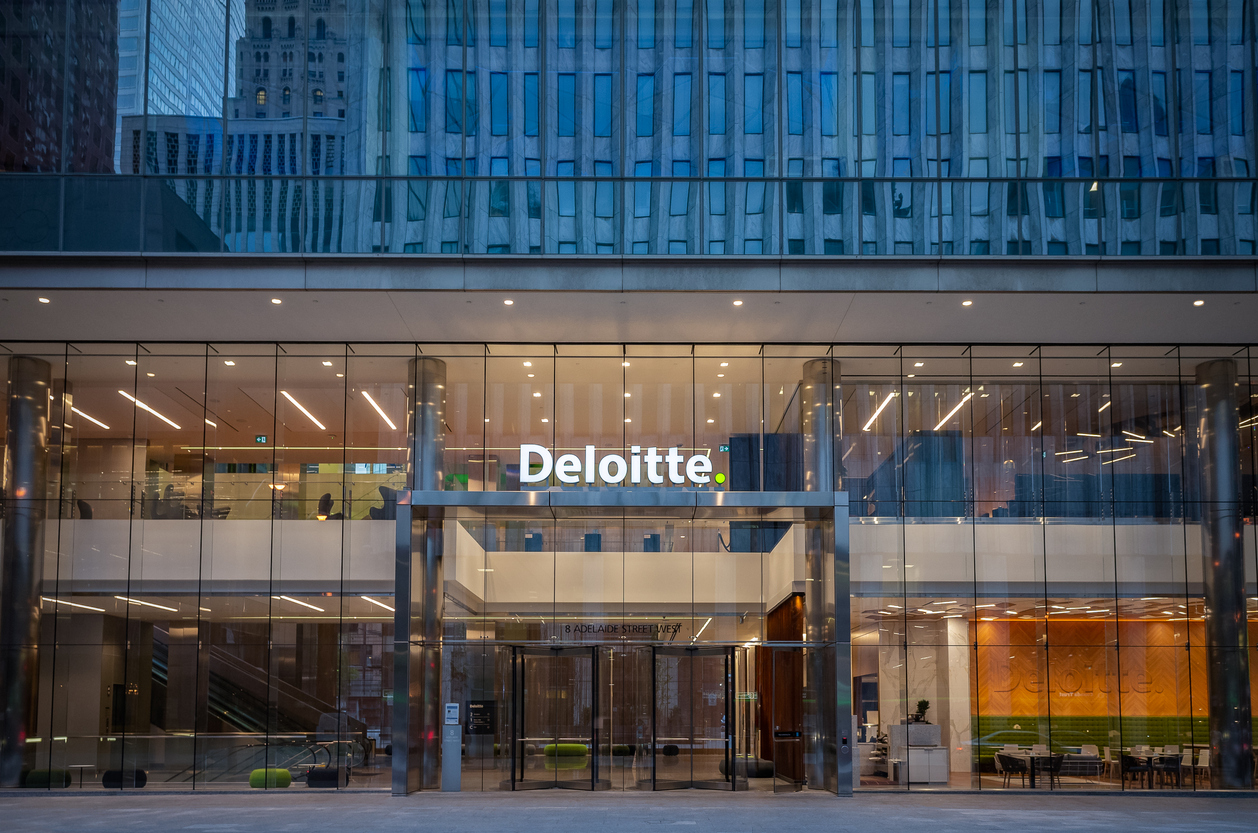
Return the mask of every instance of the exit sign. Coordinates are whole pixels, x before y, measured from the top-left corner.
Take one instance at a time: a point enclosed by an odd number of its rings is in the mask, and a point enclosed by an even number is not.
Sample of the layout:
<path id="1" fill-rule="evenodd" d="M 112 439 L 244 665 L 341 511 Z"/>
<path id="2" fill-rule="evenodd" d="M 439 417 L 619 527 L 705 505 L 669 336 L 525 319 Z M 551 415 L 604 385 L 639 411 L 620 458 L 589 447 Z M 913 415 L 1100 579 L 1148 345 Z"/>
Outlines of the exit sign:
<path id="1" fill-rule="evenodd" d="M 730 449 L 728 444 L 720 444 L 718 447 L 718 451 L 721 453 L 728 453 Z"/>
<path id="2" fill-rule="evenodd" d="M 255 435 L 255 444 L 265 444 L 269 441 L 267 435 Z"/>

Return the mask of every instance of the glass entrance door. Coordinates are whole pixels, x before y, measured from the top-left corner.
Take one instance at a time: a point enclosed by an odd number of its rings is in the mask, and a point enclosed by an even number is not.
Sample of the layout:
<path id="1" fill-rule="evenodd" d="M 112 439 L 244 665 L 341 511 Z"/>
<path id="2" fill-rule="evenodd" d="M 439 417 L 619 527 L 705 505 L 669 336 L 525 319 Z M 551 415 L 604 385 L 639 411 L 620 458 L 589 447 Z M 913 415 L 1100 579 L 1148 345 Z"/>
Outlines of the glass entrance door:
<path id="1" fill-rule="evenodd" d="M 653 652 L 652 683 L 653 711 L 652 783 L 654 789 L 700 788 L 733 790 L 738 788 L 734 764 L 735 713 L 733 706 L 735 653 L 733 647 L 654 647 Z"/>
<path id="2" fill-rule="evenodd" d="M 512 656 L 512 766 L 511 789 L 562 788 L 592 790 L 609 786 L 607 780 L 599 778 L 599 668 L 597 648 L 573 648 L 515 647 Z"/>

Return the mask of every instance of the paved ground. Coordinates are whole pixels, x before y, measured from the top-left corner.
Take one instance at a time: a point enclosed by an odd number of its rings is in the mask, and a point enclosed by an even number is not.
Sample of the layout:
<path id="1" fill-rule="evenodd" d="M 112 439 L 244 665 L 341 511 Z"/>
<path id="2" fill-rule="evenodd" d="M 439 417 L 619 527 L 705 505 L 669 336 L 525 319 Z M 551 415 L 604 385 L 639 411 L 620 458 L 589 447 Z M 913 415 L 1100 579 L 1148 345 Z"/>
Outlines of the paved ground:
<path id="1" fill-rule="evenodd" d="M 0 830 L 27 833 L 45 831 L 155 833 L 190 831 L 197 833 L 230 833 L 399 831 L 537 833 L 711 831 L 715 833 L 801 833 L 843 831 L 950 833 L 1041 833 L 1045 831 L 1103 831 L 1107 833 L 1161 833 L 1165 831 L 1258 831 L 1258 798 L 1185 797 L 1164 795 L 1119 796 L 883 794 L 843 799 L 813 794 L 774 795 L 769 793 L 735 795 L 689 791 L 670 793 L 583 793 L 548 791 L 512 794 L 423 794 L 401 799 L 378 793 L 317 794 L 297 793 L 198 795 L 0 795 Z"/>

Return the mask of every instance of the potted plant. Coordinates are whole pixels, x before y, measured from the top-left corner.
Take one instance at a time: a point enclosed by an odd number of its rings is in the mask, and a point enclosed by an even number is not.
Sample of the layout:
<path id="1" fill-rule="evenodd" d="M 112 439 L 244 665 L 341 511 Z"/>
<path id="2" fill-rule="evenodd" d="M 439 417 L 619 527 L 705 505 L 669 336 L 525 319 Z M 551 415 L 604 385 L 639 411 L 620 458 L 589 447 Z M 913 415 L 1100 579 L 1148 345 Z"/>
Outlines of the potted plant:
<path id="1" fill-rule="evenodd" d="M 914 722 L 921 723 L 927 723 L 926 718 L 926 713 L 930 707 L 930 703 L 927 699 L 922 699 L 917 702 L 915 713 L 912 715 Z"/>

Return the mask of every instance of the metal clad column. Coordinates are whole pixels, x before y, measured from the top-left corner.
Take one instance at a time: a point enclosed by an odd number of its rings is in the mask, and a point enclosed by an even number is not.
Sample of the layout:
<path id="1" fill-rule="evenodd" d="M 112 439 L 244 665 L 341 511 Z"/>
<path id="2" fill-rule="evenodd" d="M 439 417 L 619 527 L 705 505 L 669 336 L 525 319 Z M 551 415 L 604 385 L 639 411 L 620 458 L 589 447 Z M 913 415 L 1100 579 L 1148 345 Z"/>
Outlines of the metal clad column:
<path id="1" fill-rule="evenodd" d="M 1251 789 L 1253 772 L 1250 676 L 1248 662 L 1244 559 L 1241 535 L 1240 504 L 1240 467 L 1237 404 L 1237 369 L 1234 360 L 1224 359 L 1200 363 L 1196 369 L 1196 405 L 1199 419 L 1197 436 L 1200 478 L 1202 544 L 1209 714 L 1211 786 L 1215 789 Z"/>
<path id="2" fill-rule="evenodd" d="M 440 643 L 443 630 L 443 513 L 438 507 L 414 506 L 412 500 L 398 505 L 394 666 L 395 672 L 393 794 L 404 794 L 421 789 L 433 789 L 440 786 L 439 770 L 441 675 Z M 416 358 L 410 364 L 411 391 L 408 423 L 410 464 L 408 482 L 415 492 L 442 490 L 444 483 L 444 444 L 445 438 L 446 362 L 433 358 Z"/>
<path id="3" fill-rule="evenodd" d="M 838 513 L 834 508 L 807 510 L 805 525 L 805 619 L 810 695 L 807 715 L 805 761 L 808 787 L 850 793 L 850 742 L 850 706 L 850 651 L 847 646 L 848 617 L 837 618 L 838 611 L 848 608 L 847 549 L 836 537 L 840 531 L 845 543 L 847 531 L 845 514 L 842 530 L 837 529 Z M 801 424 L 803 455 L 803 490 L 834 495 L 840 487 L 836 450 L 840 441 L 841 363 L 830 358 L 805 362 L 801 390 Z M 835 579 L 841 574 L 844 578 L 841 589 Z"/>
<path id="4" fill-rule="evenodd" d="M 8 401 L 8 424 L 4 478 L 5 503 L 3 552 L 0 556 L 0 698 L 3 709 L 0 728 L 0 787 L 19 787 L 23 766 L 27 729 L 34 726 L 35 693 L 38 682 L 38 647 L 40 623 L 39 588 L 43 563 L 43 533 L 46 510 L 49 422 L 52 369 L 47 360 L 15 355 L 9 359 Z"/>

